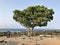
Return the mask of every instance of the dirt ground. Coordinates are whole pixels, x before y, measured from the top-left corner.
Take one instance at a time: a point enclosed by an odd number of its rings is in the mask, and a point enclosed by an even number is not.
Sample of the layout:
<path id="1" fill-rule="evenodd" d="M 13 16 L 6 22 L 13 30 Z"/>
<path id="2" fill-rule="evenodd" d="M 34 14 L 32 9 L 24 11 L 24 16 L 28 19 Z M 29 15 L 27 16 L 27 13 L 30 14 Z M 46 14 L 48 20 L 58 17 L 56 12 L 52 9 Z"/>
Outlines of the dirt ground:
<path id="1" fill-rule="evenodd" d="M 0 41 L 4 40 L 2 43 L 0 42 L 0 45 L 25 45 L 23 44 L 28 45 L 60 45 L 60 37 L 55 37 L 57 36 L 53 37 L 42 37 L 38 36 L 34 37 L 30 36 L 32 37 L 22 36 L 20 37 L 9 38 L 5 37 L 0 37 Z M 4 43 L 4 41 L 7 41 L 7 43 Z M 12 44 L 12 42 L 13 42 L 13 43 Z"/>

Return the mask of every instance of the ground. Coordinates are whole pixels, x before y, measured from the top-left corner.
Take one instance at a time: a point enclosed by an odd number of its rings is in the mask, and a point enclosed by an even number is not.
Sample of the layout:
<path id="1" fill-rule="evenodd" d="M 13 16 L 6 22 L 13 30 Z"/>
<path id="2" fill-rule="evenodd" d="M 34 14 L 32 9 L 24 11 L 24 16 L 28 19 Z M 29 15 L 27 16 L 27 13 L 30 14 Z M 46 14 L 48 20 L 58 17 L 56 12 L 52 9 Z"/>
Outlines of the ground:
<path id="1" fill-rule="evenodd" d="M 36 37 L 30 36 L 32 37 L 24 36 L 18 37 L 8 38 L 4 36 L 2 37 L 0 37 L 0 41 L 5 40 L 2 42 L 0 42 L 0 45 L 25 45 L 23 44 L 28 45 L 37 45 L 35 44 L 40 45 L 60 45 L 60 37 L 55 36 L 51 37 L 46 36 L 48 37 L 45 37 L 41 36 L 43 37 L 39 36 L 34 36 Z M 6 43 L 4 42 L 7 41 Z"/>

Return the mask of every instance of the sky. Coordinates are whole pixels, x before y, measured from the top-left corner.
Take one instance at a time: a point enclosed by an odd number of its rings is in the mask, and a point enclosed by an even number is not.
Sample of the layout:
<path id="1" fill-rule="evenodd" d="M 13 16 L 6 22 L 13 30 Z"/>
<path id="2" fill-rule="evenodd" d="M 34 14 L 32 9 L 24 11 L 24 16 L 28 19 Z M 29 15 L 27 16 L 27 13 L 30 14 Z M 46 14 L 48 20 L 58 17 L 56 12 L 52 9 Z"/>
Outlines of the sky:
<path id="1" fill-rule="evenodd" d="M 54 17 L 52 21 L 47 23 L 49 24 L 48 25 L 44 27 L 35 27 L 35 28 L 48 29 L 60 29 L 60 7 L 59 3 L 60 5 L 60 0 L 0 0 L 0 29 L 3 28 L 17 29 L 19 28 L 20 29 L 26 28 L 20 24 L 13 19 L 13 10 L 17 9 L 20 10 L 26 9 L 28 6 L 41 5 L 42 6 L 43 5 L 51 9 L 52 8 L 54 10 L 55 14 L 53 15 Z"/>

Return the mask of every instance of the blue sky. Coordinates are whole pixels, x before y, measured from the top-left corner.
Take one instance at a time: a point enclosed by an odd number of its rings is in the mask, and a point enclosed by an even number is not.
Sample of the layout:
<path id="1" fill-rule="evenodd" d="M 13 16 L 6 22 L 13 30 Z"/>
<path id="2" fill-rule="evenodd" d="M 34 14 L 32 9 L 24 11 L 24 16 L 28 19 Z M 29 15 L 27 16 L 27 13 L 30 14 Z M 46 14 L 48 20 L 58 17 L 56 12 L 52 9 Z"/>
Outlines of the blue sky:
<path id="1" fill-rule="evenodd" d="M 47 23 L 49 24 L 45 27 L 40 27 L 41 28 L 46 29 L 44 28 L 49 29 L 60 29 L 60 7 L 59 3 L 60 5 L 60 0 L 0 0 L 0 28 L 25 28 L 25 27 L 20 25 L 19 23 L 14 20 L 13 19 L 13 10 L 15 9 L 22 10 L 28 7 L 29 6 L 39 5 L 43 5 L 49 8 L 52 8 L 54 11 L 55 12 L 53 21 Z M 39 27 L 35 27 L 38 28 L 39 28 Z"/>

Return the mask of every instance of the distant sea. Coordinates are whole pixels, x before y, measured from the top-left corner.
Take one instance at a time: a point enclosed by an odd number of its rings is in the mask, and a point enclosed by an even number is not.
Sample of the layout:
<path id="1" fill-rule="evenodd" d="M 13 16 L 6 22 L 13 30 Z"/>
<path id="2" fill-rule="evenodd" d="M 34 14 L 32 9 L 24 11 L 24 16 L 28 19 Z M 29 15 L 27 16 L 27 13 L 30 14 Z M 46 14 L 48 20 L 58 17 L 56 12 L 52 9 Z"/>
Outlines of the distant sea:
<path id="1" fill-rule="evenodd" d="M 8 32 L 6 31 L 14 32 L 18 32 L 27 31 L 27 29 L 0 29 L 0 32 Z M 60 29 L 34 29 L 34 31 L 43 30 L 41 31 L 49 30 L 47 31 L 52 30 L 56 30 L 60 31 Z"/>
<path id="2" fill-rule="evenodd" d="M 8 32 L 6 31 L 15 32 L 19 32 L 26 31 L 26 29 L 0 29 L 0 32 Z"/>

